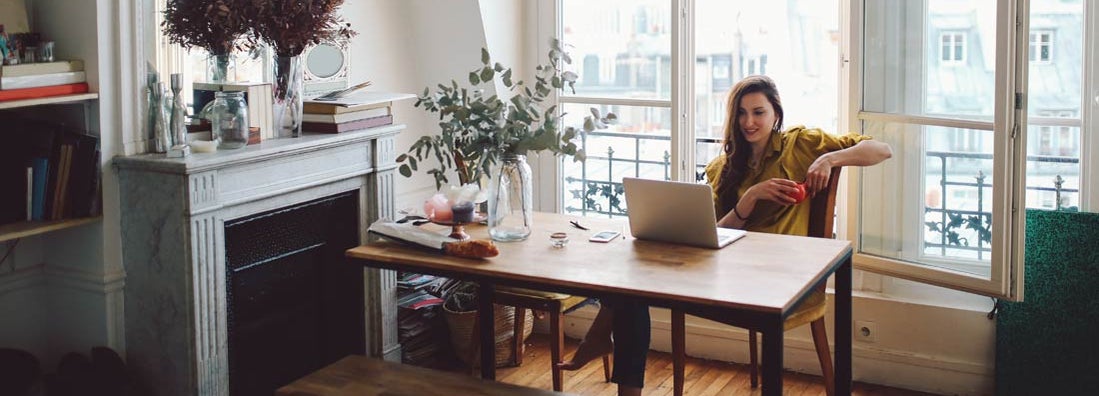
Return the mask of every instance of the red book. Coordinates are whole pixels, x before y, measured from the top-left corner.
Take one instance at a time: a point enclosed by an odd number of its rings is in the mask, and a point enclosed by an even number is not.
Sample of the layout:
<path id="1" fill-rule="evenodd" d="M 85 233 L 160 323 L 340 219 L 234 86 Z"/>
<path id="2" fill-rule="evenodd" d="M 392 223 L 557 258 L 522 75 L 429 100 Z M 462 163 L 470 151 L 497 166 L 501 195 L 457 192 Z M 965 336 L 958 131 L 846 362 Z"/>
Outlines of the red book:
<path id="1" fill-rule="evenodd" d="M 393 115 L 384 115 L 353 121 L 334 124 L 329 123 L 307 122 L 302 122 L 302 128 L 303 132 L 325 133 L 340 133 L 393 124 Z"/>
<path id="2" fill-rule="evenodd" d="M 88 83 L 75 83 L 59 85 L 20 89 L 4 90 L 0 90 L 0 101 L 28 99 L 46 97 L 74 94 L 85 93 L 89 91 Z"/>

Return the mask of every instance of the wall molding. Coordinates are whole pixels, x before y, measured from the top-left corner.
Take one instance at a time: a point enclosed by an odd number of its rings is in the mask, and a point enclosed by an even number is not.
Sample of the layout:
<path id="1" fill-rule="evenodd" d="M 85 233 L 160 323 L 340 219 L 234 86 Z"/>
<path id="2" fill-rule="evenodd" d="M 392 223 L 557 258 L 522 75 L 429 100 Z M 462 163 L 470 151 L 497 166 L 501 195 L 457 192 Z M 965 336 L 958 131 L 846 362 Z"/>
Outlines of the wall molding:
<path id="1" fill-rule="evenodd" d="M 45 278 L 43 275 L 45 271 L 45 264 L 38 264 L 31 266 L 17 268 L 13 271 L 3 273 L 0 277 L 0 296 L 13 292 L 25 289 L 43 286 L 45 283 Z"/>

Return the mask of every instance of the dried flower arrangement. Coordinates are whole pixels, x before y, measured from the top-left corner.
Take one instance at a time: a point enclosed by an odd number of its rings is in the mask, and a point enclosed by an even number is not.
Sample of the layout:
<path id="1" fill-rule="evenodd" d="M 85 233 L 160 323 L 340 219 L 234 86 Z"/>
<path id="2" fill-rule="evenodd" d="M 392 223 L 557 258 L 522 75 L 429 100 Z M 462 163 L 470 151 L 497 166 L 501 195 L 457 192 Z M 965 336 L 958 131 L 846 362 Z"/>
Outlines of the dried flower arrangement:
<path id="1" fill-rule="evenodd" d="M 223 0 L 167 0 L 162 28 L 169 41 L 180 45 L 186 49 L 200 47 L 215 55 L 226 55 L 238 49 L 238 39 L 245 35 L 251 28 L 251 18 L 239 1 Z"/>
<path id="2" fill-rule="evenodd" d="M 252 31 L 255 36 L 251 39 L 265 42 L 271 46 L 277 56 L 286 57 L 299 55 L 309 46 L 323 42 L 331 42 L 342 44 L 356 34 L 336 11 L 343 4 L 343 0 L 314 0 L 310 1 L 292 0 L 250 0 L 249 10 L 253 21 Z"/>

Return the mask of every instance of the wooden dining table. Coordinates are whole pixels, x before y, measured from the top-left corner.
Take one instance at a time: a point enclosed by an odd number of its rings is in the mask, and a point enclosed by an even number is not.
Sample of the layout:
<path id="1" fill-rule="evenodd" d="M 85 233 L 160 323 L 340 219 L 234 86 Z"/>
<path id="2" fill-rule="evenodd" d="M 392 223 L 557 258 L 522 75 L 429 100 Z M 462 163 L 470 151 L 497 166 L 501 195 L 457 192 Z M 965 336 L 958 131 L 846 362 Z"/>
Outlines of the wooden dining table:
<path id="1" fill-rule="evenodd" d="M 777 395 L 782 393 L 783 322 L 812 291 L 834 274 L 835 395 L 848 395 L 851 388 L 851 266 L 852 248 L 850 241 L 749 232 L 745 237 L 719 250 L 636 239 L 631 236 L 625 219 L 592 218 L 550 213 L 535 213 L 530 237 L 520 242 L 496 242 L 500 255 L 486 259 L 471 259 L 448 256 L 435 251 L 382 240 L 347 250 L 347 255 L 353 262 L 367 267 L 430 274 L 478 282 L 480 345 L 494 346 L 492 296 L 495 286 L 521 287 L 602 298 L 629 298 L 652 306 L 682 309 L 689 312 L 724 316 L 726 323 L 763 333 L 762 366 L 762 394 Z M 602 230 L 621 231 L 623 236 L 606 243 L 588 242 L 590 236 Z M 487 227 L 473 224 L 465 229 L 475 239 L 488 239 Z M 554 232 L 567 232 L 570 241 L 563 247 L 555 247 L 549 237 Z M 494 364 L 481 364 L 481 378 L 495 379 Z M 494 350 L 481 347 L 481 362 L 494 362 Z M 589 230 L 577 229 L 570 221 L 574 221 Z"/>

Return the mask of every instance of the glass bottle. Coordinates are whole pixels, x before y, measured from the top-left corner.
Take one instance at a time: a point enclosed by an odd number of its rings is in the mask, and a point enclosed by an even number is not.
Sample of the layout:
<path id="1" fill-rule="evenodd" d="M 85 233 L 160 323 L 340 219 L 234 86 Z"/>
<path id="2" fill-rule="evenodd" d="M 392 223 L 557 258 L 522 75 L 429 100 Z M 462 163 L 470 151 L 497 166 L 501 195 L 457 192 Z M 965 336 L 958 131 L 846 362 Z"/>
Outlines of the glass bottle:
<path id="1" fill-rule="evenodd" d="M 528 238 L 532 230 L 533 215 L 532 190 L 533 186 L 531 169 L 527 163 L 525 155 L 504 154 L 499 169 L 494 175 L 490 187 L 488 203 L 488 217 L 489 233 L 492 239 L 498 241 L 521 241 Z"/>
<path id="2" fill-rule="evenodd" d="M 243 92 L 221 91 L 215 93 L 215 99 L 210 108 L 209 115 L 212 126 L 212 135 L 219 140 L 218 149 L 234 149 L 244 147 L 248 140 L 248 128 L 249 122 L 247 108 Z"/>

